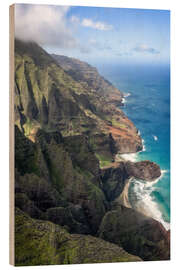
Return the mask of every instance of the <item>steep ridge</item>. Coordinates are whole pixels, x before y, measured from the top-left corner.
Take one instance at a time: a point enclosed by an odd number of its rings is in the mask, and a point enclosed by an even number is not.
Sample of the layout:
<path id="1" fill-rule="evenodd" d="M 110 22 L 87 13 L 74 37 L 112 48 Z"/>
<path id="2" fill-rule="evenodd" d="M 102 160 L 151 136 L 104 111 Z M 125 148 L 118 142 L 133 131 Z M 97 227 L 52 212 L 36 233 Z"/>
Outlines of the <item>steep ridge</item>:
<path id="1" fill-rule="evenodd" d="M 52 54 L 52 56 L 67 73 L 68 74 L 75 80 L 79 82 L 85 87 L 91 90 L 92 91 L 98 92 L 101 96 L 105 96 L 109 103 L 114 103 L 114 104 L 122 106 L 123 104 L 122 102 L 123 94 L 116 88 L 107 80 L 99 74 L 96 68 L 91 66 L 87 63 L 74 58 L 68 57 L 61 55 Z"/>
<path id="2" fill-rule="evenodd" d="M 16 213 L 17 228 L 15 237 L 16 251 L 16 265 L 24 265 L 102 262 L 141 260 L 133 255 L 139 256 L 144 260 L 169 259 L 169 233 L 163 230 L 160 223 L 148 217 L 148 223 L 143 223 L 146 217 L 133 210 L 134 219 L 130 219 L 132 209 L 121 206 L 114 200 L 122 194 L 127 179 L 133 175 L 141 175 L 152 181 L 159 174 L 158 165 L 147 162 L 135 164 L 126 162 L 114 163 L 114 158 L 116 153 L 136 152 L 142 149 L 142 142 L 134 125 L 110 100 L 100 89 L 84 84 L 83 80 L 77 81 L 51 56 L 35 43 L 26 43 L 16 40 L 15 45 L 15 204 L 18 209 Z M 109 234 L 109 228 L 115 224 L 121 231 L 123 219 L 126 226 L 130 220 L 131 227 L 129 231 L 122 230 L 117 242 L 116 235 L 116 230 Z M 62 239 L 56 231 L 65 230 L 67 246 Z M 117 91 L 106 81 L 107 88 L 102 91 Z M 117 211 L 117 218 L 109 220 L 113 211 Z M 96 257 L 93 250 L 103 249 Z M 31 245 L 33 247 L 31 256 L 27 257 Z M 26 231 L 29 224 L 33 225 L 31 231 Z M 90 250 L 84 248 L 84 244 L 91 246 Z M 151 175 L 152 168 L 156 168 L 156 173 Z M 142 239 L 140 236 L 141 230 L 145 231 Z M 148 245 L 143 254 L 141 248 Z M 140 244 L 134 233 L 141 238 Z M 42 246 L 38 239 L 43 236 Z M 70 255 L 71 251 L 76 254 L 75 258 Z M 105 240 L 116 244 L 113 246 Z M 31 243 L 32 239 L 37 239 L 37 241 Z M 85 69 L 81 72 L 85 75 Z M 150 235 L 151 241 L 146 235 Z M 136 252 L 132 249 L 137 248 Z"/>
<path id="3" fill-rule="evenodd" d="M 110 147 L 112 139 L 114 140 L 114 152 L 118 152 L 125 153 L 138 151 L 142 149 L 142 142 L 137 130 L 133 124 L 124 114 L 124 113 L 110 102 L 110 96 L 117 95 L 121 98 L 120 92 L 103 79 L 95 70 L 94 72 L 97 78 L 94 82 L 101 81 L 101 85 L 100 89 L 95 84 L 84 86 L 84 83 L 77 81 L 75 77 L 68 74 L 54 59 L 35 43 L 26 43 L 16 40 L 15 43 L 15 116 L 16 124 L 32 141 L 38 129 L 42 128 L 47 131 L 60 131 L 63 136 L 69 136 L 85 134 L 92 138 L 93 144 L 97 150 L 99 144 L 105 144 L 106 148 Z M 97 153 L 105 159 L 112 159 L 114 153 L 111 150 L 106 152 L 106 157 L 102 152 Z M 94 81 L 94 77 L 91 77 L 92 81 Z"/>
<path id="4" fill-rule="evenodd" d="M 98 229 L 102 218 L 105 213 L 107 206 L 106 200 L 101 188 L 101 181 L 99 173 L 99 164 L 89 145 L 89 151 L 91 154 L 91 162 L 85 166 L 85 154 L 87 157 L 87 152 L 82 149 L 80 155 L 81 159 L 74 160 L 71 155 L 73 148 L 68 152 L 69 145 L 63 141 L 61 135 L 58 133 L 47 133 L 41 130 L 36 134 L 35 143 L 32 142 L 23 135 L 17 126 L 15 132 L 16 141 L 15 148 L 15 160 L 16 174 L 15 189 L 16 193 L 23 193 L 42 213 L 41 218 L 46 218 L 46 214 L 43 215 L 47 209 L 60 207 L 67 208 L 74 205 L 75 216 L 78 216 L 76 208 L 85 215 L 83 222 L 83 224 L 87 225 L 87 233 L 95 234 Z M 22 204 L 24 199 L 25 198 L 18 197 L 17 206 L 21 208 L 22 205 L 24 210 L 30 214 L 29 210 L 29 201 L 27 201 L 27 211 L 26 208 L 26 203 Z M 92 162 L 97 162 L 97 171 L 92 171 Z M 77 143 L 77 147 L 83 144 L 82 140 Z M 64 224 L 66 217 L 60 219 Z M 79 223 L 79 227 L 83 227 L 78 220 L 75 220 Z M 86 143 L 84 143 L 84 148 L 86 151 Z M 74 228 L 73 223 L 69 225 Z M 82 232 L 85 233 L 84 227 Z M 51 215 L 52 219 L 55 218 Z M 50 212 L 48 214 L 50 218 Z"/>

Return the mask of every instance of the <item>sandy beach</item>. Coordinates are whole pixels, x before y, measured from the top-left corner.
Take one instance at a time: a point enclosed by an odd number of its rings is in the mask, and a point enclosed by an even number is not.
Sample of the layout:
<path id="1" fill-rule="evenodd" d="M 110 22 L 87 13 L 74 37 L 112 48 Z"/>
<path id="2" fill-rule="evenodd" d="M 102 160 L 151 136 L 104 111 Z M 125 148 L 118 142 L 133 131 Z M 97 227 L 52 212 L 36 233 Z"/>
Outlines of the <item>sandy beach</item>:
<path id="1" fill-rule="evenodd" d="M 128 196 L 128 191 L 131 178 L 127 179 L 126 180 L 123 192 L 121 194 L 116 200 L 117 202 L 128 208 L 132 208 L 131 207 Z"/>

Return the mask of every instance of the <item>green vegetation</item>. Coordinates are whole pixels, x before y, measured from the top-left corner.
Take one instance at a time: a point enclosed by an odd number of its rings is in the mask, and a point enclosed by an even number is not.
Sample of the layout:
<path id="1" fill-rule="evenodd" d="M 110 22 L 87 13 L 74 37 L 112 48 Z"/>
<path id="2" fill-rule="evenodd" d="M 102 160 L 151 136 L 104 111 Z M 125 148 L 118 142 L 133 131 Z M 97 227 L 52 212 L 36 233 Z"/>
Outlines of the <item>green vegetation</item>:
<path id="1" fill-rule="evenodd" d="M 98 159 L 100 163 L 100 168 L 106 167 L 107 166 L 111 164 L 112 163 L 112 159 L 110 159 L 110 158 L 97 153 L 95 154 Z"/>
<path id="2" fill-rule="evenodd" d="M 31 120 L 28 118 L 26 122 L 23 126 L 24 130 L 24 134 L 27 138 L 31 133 L 33 128 L 33 124 Z"/>
<path id="3" fill-rule="evenodd" d="M 15 256 L 16 266 L 21 266 L 42 265 L 88 263 L 135 261 L 141 261 L 138 257 L 129 254 L 119 247 L 113 244 L 106 242 L 103 240 L 90 236 L 85 236 L 76 234 L 74 235 L 69 234 L 66 230 L 61 227 L 50 222 L 32 219 L 26 214 L 21 211 L 17 207 L 16 211 L 15 228 L 16 232 L 15 245 Z"/>
<path id="4" fill-rule="evenodd" d="M 85 178 L 89 180 L 92 179 L 93 175 L 90 171 L 86 170 L 83 169 L 77 166 L 76 168 L 75 166 L 76 171 L 80 174 L 84 176 Z"/>
<path id="5" fill-rule="evenodd" d="M 16 213 L 15 240 L 15 262 L 17 266 L 34 265 L 107 262 L 130 261 L 141 260 L 137 257 L 129 254 L 121 248 L 121 239 L 126 250 L 128 250 L 128 239 L 137 244 L 132 247 L 138 248 L 137 255 L 141 254 L 139 250 L 138 241 L 142 242 L 134 230 L 130 233 L 122 230 L 124 224 L 128 228 L 129 216 L 123 216 L 120 220 L 114 216 L 109 215 L 109 224 L 106 218 L 108 212 L 112 213 L 113 198 L 120 196 L 124 186 L 124 181 L 128 177 L 126 167 L 124 163 L 116 168 L 104 168 L 110 165 L 118 151 L 123 152 L 123 147 L 127 151 L 128 144 L 127 137 L 130 137 L 129 151 L 134 152 L 141 147 L 141 139 L 137 137 L 137 131 L 131 122 L 126 117 L 123 112 L 112 104 L 112 100 L 121 102 L 121 93 L 107 81 L 99 75 L 96 69 L 78 60 L 60 57 L 62 64 L 57 62 L 39 46 L 32 42 L 27 43 L 16 40 L 15 46 L 15 194 Z M 117 134 L 113 134 L 113 126 L 126 130 L 126 138 L 121 134 L 116 140 Z M 122 235 L 111 239 L 108 234 L 114 234 L 114 230 Z M 166 235 L 160 238 L 161 245 L 165 246 Z M 151 242 L 145 241 L 143 246 L 145 250 Z M 98 235 L 107 240 L 116 244 L 110 243 L 94 236 Z M 148 235 L 156 237 L 158 233 L 154 236 L 149 226 Z M 136 221 L 137 214 L 132 221 L 131 229 Z M 148 253 L 149 258 L 153 259 L 154 254 Z M 130 125 L 130 133 L 127 126 Z"/>
<path id="6" fill-rule="evenodd" d="M 112 124 L 113 126 L 118 128 L 127 129 L 126 125 L 122 124 L 122 123 L 117 121 L 113 119 L 112 120 Z"/>
<path id="7" fill-rule="evenodd" d="M 118 245 L 122 246 L 125 250 L 135 255 L 139 256 L 144 260 L 164 260 L 168 258 L 169 254 L 168 241 L 163 239 L 165 231 L 161 224 L 151 218 L 144 215 L 140 213 L 131 208 L 127 208 L 121 205 L 116 205 L 114 210 L 107 212 L 102 221 L 99 231 L 99 236 L 103 239 L 107 241 L 113 242 Z"/>

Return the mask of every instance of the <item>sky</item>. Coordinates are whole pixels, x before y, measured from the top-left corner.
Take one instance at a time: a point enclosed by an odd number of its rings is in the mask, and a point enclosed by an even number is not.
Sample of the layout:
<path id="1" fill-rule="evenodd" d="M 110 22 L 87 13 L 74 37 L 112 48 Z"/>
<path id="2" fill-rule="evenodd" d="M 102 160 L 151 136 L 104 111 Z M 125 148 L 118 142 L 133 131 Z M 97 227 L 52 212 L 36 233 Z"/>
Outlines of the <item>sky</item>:
<path id="1" fill-rule="evenodd" d="M 77 58 L 92 63 L 133 63 L 168 64 L 170 56 L 170 12 L 166 10 L 153 10 L 114 8 L 92 7 L 79 7 L 44 5 L 16 4 L 15 11 L 15 36 L 23 40 L 31 40 L 38 43 L 50 53 L 54 53 Z"/>

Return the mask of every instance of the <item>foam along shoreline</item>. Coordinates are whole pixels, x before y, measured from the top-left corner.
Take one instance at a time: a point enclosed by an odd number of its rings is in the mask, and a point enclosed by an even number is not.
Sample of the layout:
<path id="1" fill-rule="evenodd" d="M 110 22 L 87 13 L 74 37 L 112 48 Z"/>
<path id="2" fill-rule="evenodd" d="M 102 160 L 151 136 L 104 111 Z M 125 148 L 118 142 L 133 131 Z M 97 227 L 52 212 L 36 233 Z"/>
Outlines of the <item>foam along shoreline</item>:
<path id="1" fill-rule="evenodd" d="M 131 179 L 128 184 L 128 190 L 125 191 L 127 192 L 126 197 L 128 194 L 128 201 L 129 205 L 133 205 L 133 208 L 147 216 L 148 216 L 158 221 L 163 225 L 166 230 L 170 230 L 170 223 L 164 221 L 162 214 L 158 207 L 158 205 L 153 199 L 151 195 L 152 191 L 155 189 L 154 186 L 163 176 L 167 171 L 165 170 L 161 170 L 161 176 L 152 182 L 147 182 L 145 181 L 132 178 Z M 129 188 L 131 183 L 134 183 L 133 192 L 129 192 Z"/>
<path id="2" fill-rule="evenodd" d="M 125 206 L 129 208 L 131 208 L 131 200 L 134 202 L 132 204 L 134 209 L 142 213 L 147 216 L 151 217 L 158 221 L 163 225 L 166 230 L 170 230 L 170 225 L 168 222 L 164 221 L 162 214 L 158 207 L 158 205 L 153 199 L 151 195 L 152 191 L 154 190 L 154 186 L 163 176 L 167 171 L 165 170 L 161 170 L 161 176 L 153 181 L 149 182 L 132 178 L 128 180 L 128 181 L 125 185 L 120 202 Z M 119 156 L 124 160 L 134 162 L 138 162 L 138 153 L 122 154 Z M 133 194 L 130 195 L 134 197 L 134 198 L 129 200 L 129 187 L 133 180 L 134 183 Z M 142 151 L 139 152 L 141 152 L 146 151 L 145 142 L 142 138 L 143 147 Z M 139 130 L 138 132 L 139 136 L 141 134 Z"/>
<path id="3" fill-rule="evenodd" d="M 132 94 L 128 93 L 123 93 L 122 103 L 125 104 L 127 102 L 126 99 L 128 97 Z"/>
<path id="4" fill-rule="evenodd" d="M 142 139 L 143 149 L 140 151 L 136 153 L 119 154 L 116 155 L 116 160 L 119 161 L 117 160 L 122 160 L 134 162 L 140 161 L 138 159 L 138 155 L 141 151 L 142 152 L 146 151 L 145 141 L 146 140 Z M 139 136 L 140 135 L 140 131 L 138 131 Z"/>
<path id="5" fill-rule="evenodd" d="M 164 227 L 167 231 L 171 228 L 169 223 L 164 221 L 162 215 L 161 211 L 158 208 L 158 206 L 156 202 L 152 199 L 151 195 L 150 195 L 153 190 L 153 185 L 157 183 L 166 171 L 162 169 L 162 175 L 158 178 L 152 182 L 148 182 L 141 180 L 130 178 L 126 179 L 125 185 L 122 193 L 121 194 L 115 201 L 128 208 L 132 208 L 140 212 L 145 215 L 150 217 L 160 222 Z M 133 181 L 134 182 L 136 186 L 134 189 L 134 202 L 131 204 L 129 197 L 129 189 L 130 185 Z M 140 192 L 138 190 L 139 188 Z"/>
<path id="6" fill-rule="evenodd" d="M 124 104 L 126 103 L 126 100 L 123 96 L 121 103 Z"/>
<path id="7" fill-rule="evenodd" d="M 155 202 L 151 196 L 152 191 L 154 190 L 154 186 L 163 176 L 167 171 L 165 170 L 161 170 L 161 176 L 153 181 L 149 182 L 132 178 L 126 180 L 125 186 L 123 191 L 119 198 L 115 199 L 117 201 L 123 205 L 128 208 L 133 208 L 138 211 L 149 217 L 153 218 L 158 221 L 163 225 L 166 230 L 170 230 L 170 223 L 164 221 L 162 214 L 158 207 L 158 204 Z M 122 160 L 126 161 L 137 162 L 138 160 L 138 154 L 141 152 L 146 151 L 145 142 L 143 138 L 142 140 L 143 148 L 140 152 L 134 153 L 121 154 L 117 155 L 117 160 Z M 133 194 L 130 195 L 134 197 L 134 198 L 129 199 L 129 187 L 133 180 L 134 183 Z M 141 135 L 141 133 L 138 129 L 138 134 Z"/>
<path id="8" fill-rule="evenodd" d="M 125 97 L 128 97 L 132 94 L 130 93 L 123 93 L 124 98 Z"/>
<path id="9" fill-rule="evenodd" d="M 125 161 L 129 161 L 136 162 L 137 161 L 138 153 L 129 153 L 127 154 L 122 154 L 118 155 L 121 156 L 119 158 L 123 159 Z"/>
<path id="10" fill-rule="evenodd" d="M 143 149 L 139 152 L 143 152 L 146 151 L 145 140 L 143 138 L 142 141 Z"/>

